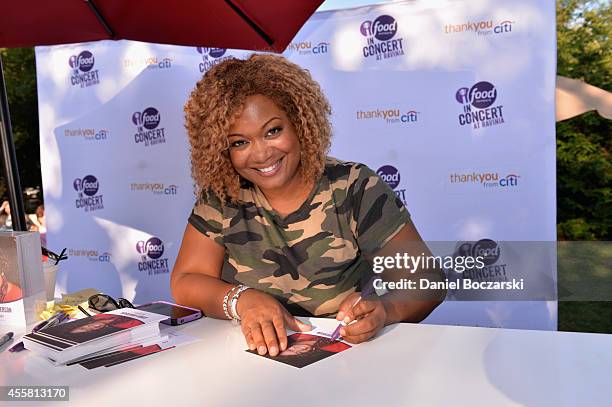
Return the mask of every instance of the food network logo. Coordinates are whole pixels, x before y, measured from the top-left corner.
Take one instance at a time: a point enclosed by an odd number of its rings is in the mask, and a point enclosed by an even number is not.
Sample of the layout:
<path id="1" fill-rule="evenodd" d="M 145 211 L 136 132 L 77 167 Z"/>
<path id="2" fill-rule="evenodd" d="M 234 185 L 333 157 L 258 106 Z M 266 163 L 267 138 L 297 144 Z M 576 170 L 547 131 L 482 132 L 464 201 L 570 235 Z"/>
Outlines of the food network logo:
<path id="1" fill-rule="evenodd" d="M 79 249 L 69 248 L 68 251 L 68 256 L 72 258 L 77 257 L 82 257 L 86 258 L 90 261 L 104 263 L 110 263 L 112 255 L 108 252 L 99 253 L 99 251 L 95 249 Z"/>
<path id="2" fill-rule="evenodd" d="M 70 56 L 68 61 L 69 65 L 72 69 L 70 79 L 72 86 L 78 86 L 82 88 L 92 86 L 100 83 L 99 76 L 99 72 L 97 69 L 93 69 L 95 63 L 95 59 L 93 55 L 90 51 L 85 50 L 78 54 Z"/>
<path id="3" fill-rule="evenodd" d="M 289 44 L 286 50 L 293 53 L 297 53 L 299 55 L 318 55 L 327 54 L 329 51 L 330 42 L 319 42 L 318 44 L 312 45 L 311 41 L 304 41 L 302 42 L 294 42 Z"/>
<path id="4" fill-rule="evenodd" d="M 159 127 L 161 119 L 160 111 L 153 107 L 149 107 L 140 112 L 138 111 L 132 114 L 132 122 L 137 128 L 137 133 L 134 134 L 134 139 L 137 144 L 143 143 L 146 147 L 158 144 L 165 143 L 165 128 Z"/>
<path id="5" fill-rule="evenodd" d="M 163 257 L 164 251 L 164 245 L 161 239 L 157 237 L 151 237 L 146 242 L 141 240 L 136 243 L 136 250 L 141 256 L 141 261 L 137 263 L 139 271 L 146 271 L 149 275 L 162 274 L 170 272 L 168 265 L 168 257 Z"/>
<path id="6" fill-rule="evenodd" d="M 75 206 L 77 209 L 81 209 L 87 212 L 104 209 L 103 202 L 103 195 L 98 195 L 99 187 L 100 187 L 99 182 L 95 176 L 91 175 L 87 175 L 82 178 L 76 178 L 73 182 L 73 187 L 78 196 L 75 202 Z"/>
<path id="7" fill-rule="evenodd" d="M 395 108 L 390 109 L 380 109 L 361 111 L 363 110 L 356 110 L 356 120 L 372 120 L 370 119 L 382 120 L 388 123 L 414 123 L 418 121 L 419 113 L 413 109 L 409 110 L 402 110 Z"/>
<path id="8" fill-rule="evenodd" d="M 93 128 L 82 128 L 77 129 L 64 129 L 64 137 L 80 137 L 86 140 L 91 141 L 102 141 L 108 139 L 109 135 L 110 135 L 109 131 L 105 129 L 101 129 L 97 130 Z"/>
<path id="9" fill-rule="evenodd" d="M 494 105 L 498 95 L 496 87 L 490 82 L 482 81 L 477 83 L 470 88 L 466 87 L 459 88 L 454 95 L 457 102 L 463 105 L 463 113 L 458 116 L 460 126 L 471 125 L 476 129 L 498 125 L 504 123 L 503 110 L 503 105 Z"/>
<path id="10" fill-rule="evenodd" d="M 367 45 L 362 48 L 363 57 L 368 58 L 373 57 L 377 60 L 381 60 L 404 55 L 403 46 L 403 38 L 394 38 L 397 32 L 397 22 L 395 18 L 389 15 L 381 15 L 372 21 L 368 19 L 360 24 L 360 32 L 362 36 L 366 37 L 367 41 Z"/>
<path id="11" fill-rule="evenodd" d="M 469 173 L 452 173 L 448 176 L 451 184 L 473 184 L 480 185 L 484 188 L 489 189 L 493 188 L 510 189 L 516 188 L 519 184 L 520 175 L 513 173 L 508 174 L 505 176 L 500 176 L 498 172 L 473 172 Z"/>
<path id="12" fill-rule="evenodd" d="M 227 49 L 225 48 L 218 48 L 200 47 L 195 48 L 202 57 L 202 62 L 200 62 L 198 66 L 200 71 L 202 73 L 207 71 L 217 64 L 227 59 L 231 59 L 230 55 L 225 56 Z"/>
<path id="13" fill-rule="evenodd" d="M 156 195 L 166 195 L 173 196 L 177 194 L 178 186 L 174 184 L 154 183 L 131 183 L 131 191 L 150 192 Z"/>
<path id="14" fill-rule="evenodd" d="M 469 32 L 473 32 L 480 36 L 495 34 L 504 34 L 512 32 L 514 21 L 505 19 L 494 25 L 493 20 L 489 20 L 475 21 L 458 24 L 446 24 L 443 31 L 447 34 Z"/>
<path id="15" fill-rule="evenodd" d="M 480 268 L 468 268 L 462 272 L 464 278 L 476 281 L 508 281 L 508 274 L 509 270 L 508 265 L 500 261 L 501 255 L 501 247 L 496 241 L 489 239 L 482 239 L 475 242 L 458 242 L 455 252 L 455 257 L 480 257 L 484 267 Z"/>
<path id="16" fill-rule="evenodd" d="M 156 56 L 149 56 L 151 57 L 139 58 L 134 58 L 136 59 L 128 58 L 124 59 L 123 64 L 124 68 L 133 70 L 146 68 L 149 69 L 170 69 L 172 66 L 172 58 L 167 57 L 159 58 Z"/>
<path id="17" fill-rule="evenodd" d="M 384 181 L 393 189 L 395 193 L 397 198 L 406 206 L 405 189 L 398 189 L 400 184 L 401 178 L 399 170 L 395 167 L 390 165 L 384 165 L 379 168 L 376 172 L 379 177 Z"/>

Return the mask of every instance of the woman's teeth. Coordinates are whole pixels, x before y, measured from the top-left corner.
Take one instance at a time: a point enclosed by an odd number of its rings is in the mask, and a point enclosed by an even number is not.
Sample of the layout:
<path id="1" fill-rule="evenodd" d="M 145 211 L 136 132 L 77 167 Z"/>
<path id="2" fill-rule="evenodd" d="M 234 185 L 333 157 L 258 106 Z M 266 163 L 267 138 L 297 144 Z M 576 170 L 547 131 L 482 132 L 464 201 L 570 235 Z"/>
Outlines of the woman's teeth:
<path id="1" fill-rule="evenodd" d="M 279 167 L 280 165 L 281 160 L 280 160 L 273 165 L 272 166 L 260 169 L 256 169 L 259 171 L 265 173 L 271 172 L 272 171 Z"/>

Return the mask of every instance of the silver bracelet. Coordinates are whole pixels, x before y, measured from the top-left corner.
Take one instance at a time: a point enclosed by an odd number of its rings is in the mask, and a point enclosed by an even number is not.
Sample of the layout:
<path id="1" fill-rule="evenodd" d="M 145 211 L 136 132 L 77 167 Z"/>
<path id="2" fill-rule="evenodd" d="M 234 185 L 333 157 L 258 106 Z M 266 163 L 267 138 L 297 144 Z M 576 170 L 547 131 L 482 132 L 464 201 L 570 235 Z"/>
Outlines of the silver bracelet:
<path id="1" fill-rule="evenodd" d="M 231 301 L 231 313 L 234 320 L 239 321 L 241 320 L 240 317 L 237 312 L 237 303 L 241 293 L 248 289 L 251 289 L 248 286 L 240 284 L 238 287 L 238 289 L 234 294 Z"/>
<path id="2" fill-rule="evenodd" d="M 228 309 L 229 301 L 230 296 L 234 290 L 235 290 L 240 286 L 233 286 L 226 294 L 224 297 L 223 302 L 223 310 L 227 319 L 229 320 L 233 320 L 234 318 L 230 314 Z"/>

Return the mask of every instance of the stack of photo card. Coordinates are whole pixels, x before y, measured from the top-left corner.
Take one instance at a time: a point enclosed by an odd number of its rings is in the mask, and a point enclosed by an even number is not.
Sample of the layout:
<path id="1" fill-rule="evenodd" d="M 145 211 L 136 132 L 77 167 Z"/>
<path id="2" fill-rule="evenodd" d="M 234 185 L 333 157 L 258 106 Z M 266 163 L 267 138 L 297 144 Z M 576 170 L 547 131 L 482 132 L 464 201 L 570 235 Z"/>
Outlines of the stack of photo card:
<path id="1" fill-rule="evenodd" d="M 23 340 L 25 348 L 52 361 L 56 365 L 64 364 L 88 356 L 114 350 L 118 347 L 139 344 L 160 336 L 159 322 L 168 318 L 166 316 L 130 308 L 123 308 L 77 320 L 25 335 Z"/>
<path id="2" fill-rule="evenodd" d="M 341 340 L 331 341 L 331 335 L 318 329 L 307 333 L 298 332 L 294 333 L 287 332 L 288 343 L 287 348 L 278 355 L 273 357 L 268 354 L 261 356 L 263 357 L 274 360 L 299 368 L 304 367 L 333 355 L 345 351 L 353 346 Z M 258 355 L 257 351 L 247 350 L 247 352 Z"/>
<path id="3" fill-rule="evenodd" d="M 139 344 L 133 344 L 106 351 L 69 363 L 68 365 L 78 364 L 90 370 L 102 367 L 109 367 L 118 365 L 133 360 L 174 348 L 183 345 L 197 341 L 198 338 L 193 337 L 176 332 L 168 331 L 170 332 L 162 332 L 162 336 L 153 340 L 145 341 Z"/>

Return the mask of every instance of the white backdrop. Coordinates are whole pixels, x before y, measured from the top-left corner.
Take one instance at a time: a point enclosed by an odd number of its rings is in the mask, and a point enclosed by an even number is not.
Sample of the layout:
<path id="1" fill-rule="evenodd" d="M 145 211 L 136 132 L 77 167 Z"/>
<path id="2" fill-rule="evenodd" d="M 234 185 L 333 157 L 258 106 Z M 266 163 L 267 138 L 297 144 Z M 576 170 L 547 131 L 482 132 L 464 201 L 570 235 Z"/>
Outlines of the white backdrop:
<path id="1" fill-rule="evenodd" d="M 504 271 L 504 279 L 526 267 L 507 256 L 503 241 L 555 241 L 556 233 L 554 98 L 556 58 L 554 2 L 545 0 L 435 1 L 421 0 L 314 14 L 283 54 L 312 73 L 332 102 L 334 133 L 332 155 L 341 159 L 363 162 L 382 175 L 405 203 L 425 241 L 449 241 L 451 247 L 469 240 L 500 247 L 501 255 L 491 266 Z M 57 294 L 92 287 L 142 303 L 158 299 L 170 300 L 169 276 L 194 199 L 182 109 L 188 95 L 203 72 L 228 56 L 245 57 L 249 51 L 158 45 L 127 41 L 101 42 L 36 48 L 42 170 L 48 223 L 48 247 L 57 251 L 67 246 L 69 256 L 58 276 Z M 556 329 L 556 304 L 547 302 L 466 302 L 447 301 L 430 316 L 427 322 L 546 329 Z"/>

